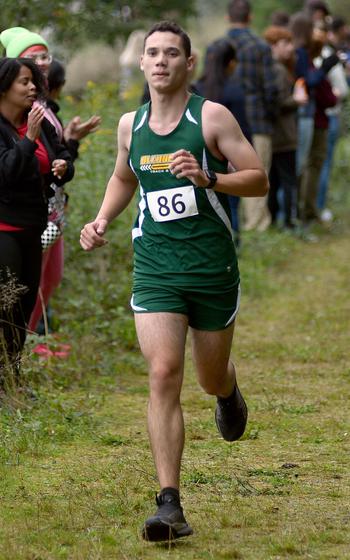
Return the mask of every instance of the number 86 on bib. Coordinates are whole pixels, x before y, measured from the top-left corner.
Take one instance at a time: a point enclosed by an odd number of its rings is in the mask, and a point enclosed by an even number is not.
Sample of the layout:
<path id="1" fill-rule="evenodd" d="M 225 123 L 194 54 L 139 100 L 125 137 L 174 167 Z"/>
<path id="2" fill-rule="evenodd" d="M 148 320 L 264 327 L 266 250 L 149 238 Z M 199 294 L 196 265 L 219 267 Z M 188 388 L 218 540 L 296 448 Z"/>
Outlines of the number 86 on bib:
<path id="1" fill-rule="evenodd" d="M 183 187 L 166 189 L 147 193 L 147 199 L 148 207 L 154 221 L 158 222 L 162 222 L 182 219 L 188 217 L 193 216 L 198 214 L 198 210 L 196 200 L 195 193 L 193 185 Z"/>

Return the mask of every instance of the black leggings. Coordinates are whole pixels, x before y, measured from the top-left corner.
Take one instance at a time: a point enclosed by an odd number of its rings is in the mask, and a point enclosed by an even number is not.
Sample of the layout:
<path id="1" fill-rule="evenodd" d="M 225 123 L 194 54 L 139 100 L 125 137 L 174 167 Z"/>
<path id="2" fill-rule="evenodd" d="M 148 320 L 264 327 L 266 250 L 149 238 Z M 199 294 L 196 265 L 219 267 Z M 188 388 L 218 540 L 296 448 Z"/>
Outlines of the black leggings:
<path id="1" fill-rule="evenodd" d="M 278 152 L 273 154 L 270 172 L 270 187 L 268 197 L 268 206 L 272 219 L 272 223 L 276 222 L 280 210 L 283 210 L 285 226 L 289 226 L 295 220 L 297 213 L 297 184 L 295 151 L 289 151 L 285 152 Z M 280 208 L 278 197 L 278 192 L 280 188 L 283 193 L 283 208 Z"/>
<path id="2" fill-rule="evenodd" d="M 0 368 L 7 363 L 14 363 L 18 357 L 24 345 L 26 334 L 26 327 L 35 304 L 40 280 L 42 251 L 41 244 L 41 235 L 39 230 L 32 230 L 26 229 L 21 231 L 11 232 L 0 231 Z"/>

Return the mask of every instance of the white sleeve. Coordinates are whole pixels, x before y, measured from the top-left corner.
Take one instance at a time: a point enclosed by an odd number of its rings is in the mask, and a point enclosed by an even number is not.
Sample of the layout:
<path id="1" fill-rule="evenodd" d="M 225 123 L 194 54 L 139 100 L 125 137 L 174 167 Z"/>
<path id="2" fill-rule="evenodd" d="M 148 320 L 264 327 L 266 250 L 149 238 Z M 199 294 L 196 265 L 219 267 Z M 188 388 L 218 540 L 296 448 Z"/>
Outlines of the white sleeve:
<path id="1" fill-rule="evenodd" d="M 332 68 L 328 74 L 328 78 L 331 84 L 332 88 L 338 91 L 340 100 L 342 100 L 348 95 L 349 91 L 349 86 L 348 86 L 344 69 L 341 63 L 339 63 Z"/>

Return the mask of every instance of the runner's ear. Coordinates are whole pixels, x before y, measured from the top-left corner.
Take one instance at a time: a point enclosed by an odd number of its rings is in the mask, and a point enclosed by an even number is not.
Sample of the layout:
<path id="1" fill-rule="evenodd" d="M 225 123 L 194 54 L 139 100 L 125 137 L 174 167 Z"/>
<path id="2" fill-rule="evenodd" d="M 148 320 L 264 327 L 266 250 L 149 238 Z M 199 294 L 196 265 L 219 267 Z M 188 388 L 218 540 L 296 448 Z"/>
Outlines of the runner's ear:
<path id="1" fill-rule="evenodd" d="M 192 71 L 195 63 L 194 57 L 191 55 L 192 56 L 188 57 L 187 62 L 188 71 Z"/>

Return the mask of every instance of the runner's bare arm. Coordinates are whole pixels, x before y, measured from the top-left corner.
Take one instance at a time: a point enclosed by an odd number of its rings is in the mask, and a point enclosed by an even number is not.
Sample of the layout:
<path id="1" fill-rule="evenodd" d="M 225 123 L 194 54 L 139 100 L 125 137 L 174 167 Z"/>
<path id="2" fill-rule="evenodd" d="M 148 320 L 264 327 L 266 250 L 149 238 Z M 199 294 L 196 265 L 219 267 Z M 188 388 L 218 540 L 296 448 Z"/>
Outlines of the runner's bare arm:
<path id="1" fill-rule="evenodd" d="M 136 177 L 128 165 L 129 149 L 131 137 L 131 129 L 135 113 L 126 113 L 120 120 L 118 128 L 118 152 L 115 167 L 113 173 L 108 182 L 102 204 L 95 220 L 85 225 L 81 232 L 80 243 L 84 250 L 91 250 L 97 247 L 103 246 L 107 241 L 103 236 L 109 223 L 123 211 L 127 207 L 133 196 L 137 187 L 138 182 Z"/>
<path id="2" fill-rule="evenodd" d="M 225 157 L 233 166 L 236 172 L 225 174 L 217 173 L 217 182 L 213 190 L 233 195 L 249 197 L 264 196 L 268 190 L 268 180 L 262 164 L 253 148 L 245 138 L 236 120 L 226 108 L 219 104 L 206 101 L 203 106 L 202 119 L 203 134 L 207 145 L 212 154 L 220 158 Z M 200 187 L 207 187 L 208 179 L 193 155 L 183 149 L 175 153 L 170 169 L 178 178 L 187 177 L 195 184 Z"/>

